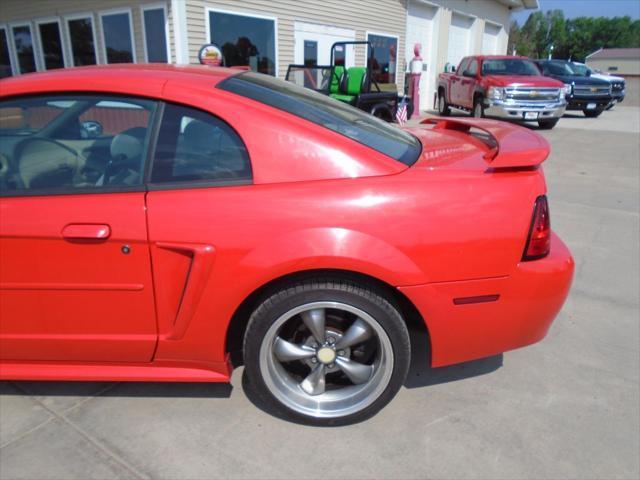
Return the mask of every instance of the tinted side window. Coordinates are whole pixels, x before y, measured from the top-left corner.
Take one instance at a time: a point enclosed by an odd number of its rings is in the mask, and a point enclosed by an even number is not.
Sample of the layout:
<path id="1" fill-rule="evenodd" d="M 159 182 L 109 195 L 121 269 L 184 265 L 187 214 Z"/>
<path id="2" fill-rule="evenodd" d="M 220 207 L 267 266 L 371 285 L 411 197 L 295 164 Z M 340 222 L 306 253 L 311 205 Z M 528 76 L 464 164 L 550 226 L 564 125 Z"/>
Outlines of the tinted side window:
<path id="1" fill-rule="evenodd" d="M 80 189 L 89 191 L 116 188 L 141 186 L 148 141 L 148 128 L 157 103 L 149 100 L 125 97 L 90 95 L 53 95 L 11 99 L 0 102 L 0 190 L 3 194 L 36 195 L 45 191 L 53 193 L 72 193 Z"/>
<path id="2" fill-rule="evenodd" d="M 239 136 L 223 121 L 207 113 L 179 105 L 166 104 L 158 137 L 151 179 L 151 183 L 184 182 L 205 183 L 209 182 L 236 183 L 247 183 L 251 181 L 251 167 L 247 150 Z"/>
<path id="3" fill-rule="evenodd" d="M 465 58 L 463 59 L 462 59 L 459 65 L 457 71 L 456 69 L 456 74 L 461 75 L 463 74 L 467 67 L 469 62 L 469 58 Z"/>

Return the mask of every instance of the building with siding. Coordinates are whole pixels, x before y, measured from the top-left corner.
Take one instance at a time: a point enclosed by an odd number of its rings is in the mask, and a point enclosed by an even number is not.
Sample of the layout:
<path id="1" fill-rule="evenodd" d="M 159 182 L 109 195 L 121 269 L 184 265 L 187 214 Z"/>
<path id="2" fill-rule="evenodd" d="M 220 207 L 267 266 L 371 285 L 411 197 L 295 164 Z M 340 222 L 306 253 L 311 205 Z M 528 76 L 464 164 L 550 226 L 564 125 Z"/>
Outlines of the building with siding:
<path id="1" fill-rule="evenodd" d="M 609 49 L 600 49 L 586 57 L 586 63 L 590 68 L 615 75 L 626 76 L 640 76 L 640 48 L 611 48 Z"/>
<path id="2" fill-rule="evenodd" d="M 40 0 L 36 2 L 21 0 L 3 0 L 0 4 L 0 76 L 14 75 L 63 67 L 124 62 L 153 62 L 198 63 L 198 51 L 203 44 L 212 42 L 221 46 L 228 64 L 247 65 L 252 69 L 284 78 L 289 64 L 328 64 L 331 45 L 340 40 L 370 40 L 375 48 L 374 74 L 378 82 L 403 92 L 408 64 L 412 57 L 414 43 L 421 43 L 424 63 L 421 85 L 421 108 L 430 108 L 436 85 L 436 76 L 449 64 L 457 65 L 462 57 L 473 54 L 506 54 L 510 14 L 513 9 L 538 8 L 537 0 L 227 0 L 76 0 Z M 364 49 L 351 47 L 340 53 L 347 65 L 364 65 Z"/>

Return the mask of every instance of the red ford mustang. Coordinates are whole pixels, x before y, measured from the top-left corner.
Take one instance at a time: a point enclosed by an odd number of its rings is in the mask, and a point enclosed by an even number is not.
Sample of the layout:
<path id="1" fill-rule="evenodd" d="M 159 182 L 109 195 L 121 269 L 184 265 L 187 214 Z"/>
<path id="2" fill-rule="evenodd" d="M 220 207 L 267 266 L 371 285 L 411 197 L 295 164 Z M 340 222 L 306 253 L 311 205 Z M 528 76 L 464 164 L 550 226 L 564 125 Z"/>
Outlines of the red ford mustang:
<path id="1" fill-rule="evenodd" d="M 244 363 L 249 385 L 271 410 L 314 424 L 342 424 L 368 418 L 390 401 L 404 382 L 411 358 L 406 320 L 418 317 L 428 329 L 433 367 L 481 358 L 542 340 L 568 294 L 574 265 L 567 247 L 551 232 L 541 164 L 550 153 L 545 139 L 522 127 L 489 120 L 433 120 L 412 128 L 398 129 L 341 103 L 267 76 L 229 69 L 138 65 L 83 68 L 29 75 L 0 81 L 0 375 L 1 379 L 228 382 L 235 353 Z"/>

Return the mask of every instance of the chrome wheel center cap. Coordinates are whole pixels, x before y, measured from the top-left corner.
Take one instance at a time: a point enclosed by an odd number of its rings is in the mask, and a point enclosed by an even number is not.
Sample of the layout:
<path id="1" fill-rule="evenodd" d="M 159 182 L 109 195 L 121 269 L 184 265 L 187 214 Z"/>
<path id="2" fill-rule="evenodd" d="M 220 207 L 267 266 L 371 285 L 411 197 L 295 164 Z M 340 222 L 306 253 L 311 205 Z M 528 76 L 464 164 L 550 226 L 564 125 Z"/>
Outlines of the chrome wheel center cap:
<path id="1" fill-rule="evenodd" d="M 319 349 L 316 355 L 319 361 L 325 364 L 330 364 L 334 362 L 336 358 L 336 353 L 334 349 L 328 347 L 324 347 Z"/>

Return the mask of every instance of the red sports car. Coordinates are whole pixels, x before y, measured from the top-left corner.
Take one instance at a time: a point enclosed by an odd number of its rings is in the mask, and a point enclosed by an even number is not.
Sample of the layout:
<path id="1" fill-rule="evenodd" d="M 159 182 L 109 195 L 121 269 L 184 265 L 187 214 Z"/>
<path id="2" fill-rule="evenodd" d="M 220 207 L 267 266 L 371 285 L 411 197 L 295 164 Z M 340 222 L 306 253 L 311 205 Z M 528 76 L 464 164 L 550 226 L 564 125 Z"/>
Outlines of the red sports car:
<path id="1" fill-rule="evenodd" d="M 312 424 L 341 424 L 368 418 L 391 400 L 405 380 L 411 358 L 407 321 L 418 317 L 429 333 L 431 364 L 436 367 L 488 356 L 542 340 L 567 296 L 574 268 L 570 252 L 551 230 L 542 164 L 550 152 L 546 141 L 526 128 L 490 120 L 437 119 L 403 130 L 332 99 L 265 75 L 228 69 L 150 65 L 86 67 L 1 80 L 0 86 L 0 379 L 54 380 L 228 382 L 233 363 L 244 362 L 248 383 L 269 409 Z"/>

